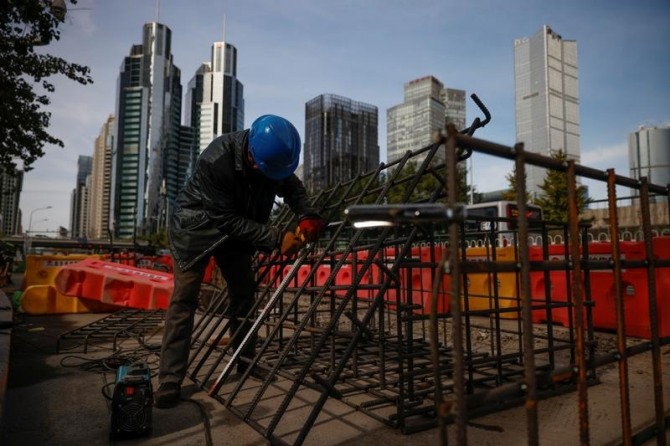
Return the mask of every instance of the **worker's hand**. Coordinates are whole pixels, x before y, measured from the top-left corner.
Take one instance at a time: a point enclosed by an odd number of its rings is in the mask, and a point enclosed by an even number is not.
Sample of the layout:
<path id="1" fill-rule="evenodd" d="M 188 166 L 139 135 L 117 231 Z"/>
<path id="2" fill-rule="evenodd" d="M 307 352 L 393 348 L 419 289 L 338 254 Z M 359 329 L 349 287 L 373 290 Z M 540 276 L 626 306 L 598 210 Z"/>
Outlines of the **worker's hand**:
<path id="1" fill-rule="evenodd" d="M 283 235 L 281 243 L 280 251 L 282 255 L 291 256 L 297 253 L 301 249 L 305 242 L 305 238 L 299 232 L 295 233 L 290 231 L 286 231 Z"/>
<path id="2" fill-rule="evenodd" d="M 313 214 L 308 214 L 300 218 L 298 224 L 298 228 L 296 231 L 304 235 L 304 238 L 308 241 L 313 242 L 319 239 L 319 238 L 323 233 L 325 229 L 326 225 L 325 221 L 319 215 Z"/>

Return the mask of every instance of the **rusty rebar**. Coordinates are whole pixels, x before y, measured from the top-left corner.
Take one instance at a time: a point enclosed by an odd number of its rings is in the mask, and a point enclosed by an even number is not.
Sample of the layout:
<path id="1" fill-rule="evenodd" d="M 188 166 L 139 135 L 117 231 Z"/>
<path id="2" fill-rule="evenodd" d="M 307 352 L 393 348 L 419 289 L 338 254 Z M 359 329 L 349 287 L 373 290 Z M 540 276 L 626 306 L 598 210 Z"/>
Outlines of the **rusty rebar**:
<path id="1" fill-rule="evenodd" d="M 629 389 L 628 378 L 628 361 L 625 334 L 625 312 L 622 289 L 622 278 L 621 253 L 619 237 L 619 228 L 616 201 L 616 190 L 614 169 L 608 169 L 608 199 L 610 227 L 610 241 L 612 245 L 612 259 L 614 279 L 613 287 L 616 316 L 616 327 L 619 376 L 620 394 L 620 403 L 623 445 L 628 446 L 632 445 L 632 438 Z"/>
<path id="2" fill-rule="evenodd" d="M 568 202 L 568 217 L 570 241 L 570 254 L 572 262 L 572 290 L 575 316 L 574 321 L 576 336 L 577 385 L 580 435 L 580 445 L 585 446 L 589 445 L 589 428 L 586 361 L 585 362 L 584 320 L 585 316 L 581 282 L 582 275 L 579 230 L 578 192 L 574 160 L 567 160 Z"/>
<path id="3" fill-rule="evenodd" d="M 656 274 L 653 251 L 649 197 L 649 184 L 646 177 L 642 177 L 640 181 L 640 205 L 644 237 L 647 267 L 648 292 L 649 310 L 649 319 L 651 335 L 652 351 L 653 385 L 654 391 L 656 434 L 657 442 L 659 446 L 666 445 L 666 434 L 664 416 L 662 365 L 660 349 L 657 301 Z"/>
<path id="4" fill-rule="evenodd" d="M 525 179 L 526 179 L 525 166 L 525 151 L 522 143 L 517 143 L 514 148 L 516 154 L 515 159 L 517 194 L 517 204 L 519 213 L 518 224 L 518 236 L 522 300 L 522 317 L 525 379 L 527 430 L 528 446 L 535 446 L 539 444 L 538 414 L 538 403 L 536 379 L 536 371 L 534 353 L 534 338 L 533 334 L 530 268 L 528 238 L 527 199 Z"/>

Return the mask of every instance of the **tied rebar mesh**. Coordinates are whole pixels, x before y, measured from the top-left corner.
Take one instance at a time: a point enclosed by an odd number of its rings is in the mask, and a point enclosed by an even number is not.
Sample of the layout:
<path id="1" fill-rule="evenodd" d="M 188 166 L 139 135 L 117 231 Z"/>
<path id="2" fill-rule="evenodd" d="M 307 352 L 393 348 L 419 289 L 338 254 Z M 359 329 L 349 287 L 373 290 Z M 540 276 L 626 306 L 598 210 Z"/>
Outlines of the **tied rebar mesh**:
<path id="1" fill-rule="evenodd" d="M 232 346 L 235 341 L 250 342 L 254 337 L 241 332 L 232 333 L 225 284 L 197 317 L 188 376 L 274 444 L 302 444 L 310 433 L 348 406 L 407 434 L 439 425 L 441 443 L 447 444 L 446 424 L 456 423 L 456 444 L 467 444 L 467 426 L 473 417 L 521 404 L 526 406 L 527 444 L 539 444 L 538 400 L 577 389 L 580 444 L 589 444 L 588 386 L 598 382 L 597 369 L 612 362 L 619 363 L 621 390 L 621 424 L 624 443 L 655 435 L 660 445 L 665 439 L 660 349 L 669 339 L 660 337 L 653 278 L 649 290 L 650 339 L 627 347 L 620 290 L 616 295 L 618 350 L 598 354 L 594 326 L 593 273 L 608 270 L 620 278 L 622 268 L 637 268 L 650 277 L 670 265 L 670 257 L 653 258 L 649 241 L 644 261 L 620 261 L 615 242 L 612 251 L 617 261 L 594 258 L 589 254 L 589 225 L 578 220 L 576 177 L 590 178 L 638 190 L 643 195 L 668 195 L 667 188 L 643 183 L 570 163 L 565 165 L 547 157 L 466 136 L 450 129 L 446 141 L 441 141 L 320 193 L 312 202 L 329 223 L 325 236 L 293 258 L 260 254 L 254 259 L 257 282 L 256 304 L 248 316 L 258 337 L 254 359 L 238 357 Z M 448 208 L 456 206 L 457 158 L 464 149 L 515 161 L 520 206 L 515 229 L 505 229 L 508 246 L 496 246 L 508 216 L 472 216 L 461 222 L 423 222 L 380 227 L 355 228 L 343 210 L 359 205 L 442 203 Z M 567 222 L 529 221 L 525 207 L 524 170 L 526 163 L 566 172 L 569 182 L 569 218 Z M 656 417 L 651 426 L 633 435 L 631 428 L 626 361 L 632 355 L 652 350 Z M 282 209 L 274 221 L 280 228 L 291 229 L 297 224 L 288 209 Z M 250 363 L 245 374 L 237 375 L 232 361 Z M 253 369 L 267 372 L 264 382 L 251 378 Z M 566 285 L 560 296 L 552 285 L 560 281 Z M 559 234 L 563 244 L 550 246 L 549 240 Z M 648 219 L 643 210 L 645 234 L 650 234 Z M 616 222 L 616 209 L 611 202 L 610 219 Z"/>

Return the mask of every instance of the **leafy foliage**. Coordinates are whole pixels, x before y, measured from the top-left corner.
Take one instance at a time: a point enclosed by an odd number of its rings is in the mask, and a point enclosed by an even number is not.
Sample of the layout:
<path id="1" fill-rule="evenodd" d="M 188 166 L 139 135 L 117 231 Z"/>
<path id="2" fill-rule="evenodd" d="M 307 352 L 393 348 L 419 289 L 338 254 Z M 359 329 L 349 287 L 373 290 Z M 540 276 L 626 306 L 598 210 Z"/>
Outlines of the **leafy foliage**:
<path id="1" fill-rule="evenodd" d="M 535 200 L 535 204 L 541 206 L 543 210 L 545 220 L 554 221 L 567 222 L 569 213 L 568 202 L 568 181 L 566 172 L 554 170 L 549 170 L 546 175 L 543 183 L 539 186 L 542 191 L 539 197 Z M 577 185 L 577 208 L 578 214 L 581 214 L 591 200 L 587 196 L 585 187 L 582 185 Z M 567 154 L 561 150 L 552 154 L 553 159 L 563 162 L 567 161 Z"/>
<path id="2" fill-rule="evenodd" d="M 163 228 L 160 232 L 152 233 L 142 236 L 138 237 L 139 240 L 144 240 L 148 242 L 153 246 L 160 249 L 165 249 L 169 247 L 169 243 L 167 229 Z"/>
<path id="3" fill-rule="evenodd" d="M 64 147 L 63 141 L 47 132 L 52 114 L 43 108 L 50 104 L 49 94 L 55 92 L 55 87 L 48 79 L 54 75 L 61 74 L 72 80 L 85 85 L 93 82 L 88 67 L 68 62 L 62 58 L 36 52 L 35 48 L 60 38 L 59 27 L 64 17 L 64 8 L 53 7 L 51 0 L 1 0 L 0 5 L 0 105 L 0 168 L 9 174 L 14 174 L 18 168 L 17 163 L 21 159 L 24 172 L 32 169 L 31 165 L 44 154 L 45 143 Z M 68 0 L 71 4 L 76 4 L 76 0 Z"/>
<path id="4" fill-rule="evenodd" d="M 434 161 L 421 178 L 415 188 L 412 192 L 407 202 L 423 202 L 428 200 L 433 194 L 435 190 L 442 189 L 438 201 L 446 201 L 446 188 L 445 184 L 446 176 L 446 170 L 444 165 L 437 165 Z M 470 187 L 467 183 L 467 169 L 464 163 L 458 163 L 457 168 L 457 201 L 463 203 L 469 202 Z M 399 203 L 403 201 L 402 198 L 410 185 L 410 181 L 404 181 L 394 186 L 389 190 L 388 197 L 388 203 Z M 402 173 L 401 178 L 406 178 L 414 176 L 418 170 L 417 165 L 415 161 L 410 161 L 405 166 Z"/>
<path id="5" fill-rule="evenodd" d="M 516 165 L 514 165 L 512 172 L 508 173 L 506 176 L 509 186 L 508 190 L 505 191 L 502 196 L 502 200 L 511 201 L 517 202 L 517 184 Z M 527 175 L 524 175 L 524 184 L 526 179 Z"/>

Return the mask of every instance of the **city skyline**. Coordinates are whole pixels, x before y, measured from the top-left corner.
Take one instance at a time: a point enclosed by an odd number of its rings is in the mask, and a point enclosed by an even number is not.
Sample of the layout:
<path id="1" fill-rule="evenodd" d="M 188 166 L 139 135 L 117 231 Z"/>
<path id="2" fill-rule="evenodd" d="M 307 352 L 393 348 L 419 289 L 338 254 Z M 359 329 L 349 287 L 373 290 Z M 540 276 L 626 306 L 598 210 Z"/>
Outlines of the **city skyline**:
<path id="1" fill-rule="evenodd" d="M 78 155 L 92 155 L 97 134 L 114 107 L 115 77 L 129 46 L 140 39 L 143 24 L 158 20 L 172 29 L 174 62 L 182 71 L 182 81 L 191 78 L 202 63 L 208 59 L 212 41 L 232 42 L 239 50 L 238 72 L 245 85 L 245 126 L 263 112 L 284 115 L 295 124 L 304 140 L 304 104 L 311 98 L 327 92 L 353 98 L 378 107 L 381 160 L 386 160 L 386 109 L 402 101 L 402 85 L 409 80 L 428 75 L 436 76 L 447 86 L 478 94 L 494 115 L 491 123 L 475 136 L 512 146 L 514 142 L 514 105 L 513 40 L 531 35 L 546 24 L 579 45 L 582 164 L 598 168 L 616 167 L 618 174 L 627 175 L 627 135 L 642 125 L 662 125 L 670 122 L 668 77 L 670 64 L 664 62 L 670 6 L 660 0 L 633 5 L 613 5 L 601 0 L 584 5 L 573 0 L 552 6 L 529 1 L 511 1 L 506 7 L 518 11 L 504 23 L 498 19 L 496 2 L 482 1 L 463 5 L 424 1 L 411 5 L 402 1 L 370 1 L 363 6 L 348 2 L 331 3 L 290 1 L 277 5 L 253 0 L 241 6 L 219 2 L 200 2 L 196 7 L 163 0 L 159 13 L 156 2 L 119 1 L 112 4 L 81 0 L 68 13 L 60 41 L 45 47 L 44 51 L 91 67 L 95 85 L 83 86 L 58 80 L 52 103 L 52 133 L 65 141 L 66 149 L 46 147 L 46 155 L 25 176 L 21 204 L 25 229 L 30 211 L 50 204 L 48 230 L 69 225 L 69 195 L 73 188 Z M 504 176 L 510 169 L 474 155 L 477 191 L 487 191 L 506 187 Z M 468 123 L 477 116 L 477 109 L 468 98 Z"/>

